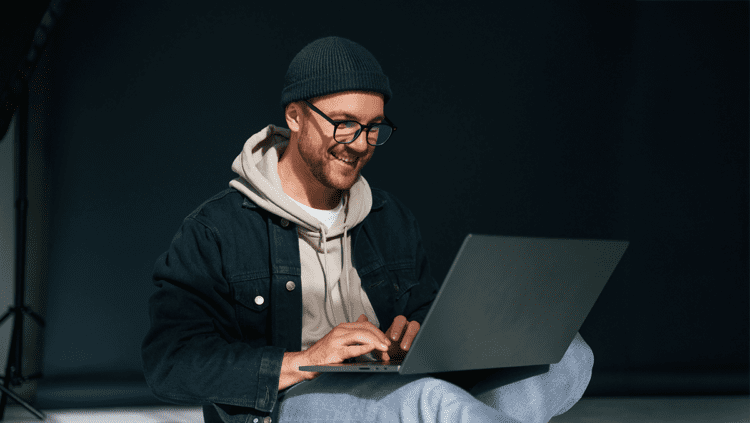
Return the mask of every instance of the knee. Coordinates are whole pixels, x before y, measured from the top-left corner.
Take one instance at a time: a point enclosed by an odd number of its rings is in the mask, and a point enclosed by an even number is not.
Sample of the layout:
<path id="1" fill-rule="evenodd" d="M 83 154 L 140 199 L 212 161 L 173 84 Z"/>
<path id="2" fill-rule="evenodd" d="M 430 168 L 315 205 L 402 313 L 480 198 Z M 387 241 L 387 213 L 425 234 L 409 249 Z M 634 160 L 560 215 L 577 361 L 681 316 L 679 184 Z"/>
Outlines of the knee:
<path id="1" fill-rule="evenodd" d="M 569 350 L 575 357 L 582 367 L 590 371 L 593 367 L 594 361 L 594 356 L 593 352 L 591 348 L 584 340 L 578 332 L 573 341 Z"/>
<path id="2" fill-rule="evenodd" d="M 573 341 L 566 352 L 563 358 L 559 363 L 551 365 L 551 368 L 556 367 L 566 373 L 571 375 L 581 384 L 587 385 L 591 377 L 594 363 L 594 355 L 592 350 L 578 332 Z"/>

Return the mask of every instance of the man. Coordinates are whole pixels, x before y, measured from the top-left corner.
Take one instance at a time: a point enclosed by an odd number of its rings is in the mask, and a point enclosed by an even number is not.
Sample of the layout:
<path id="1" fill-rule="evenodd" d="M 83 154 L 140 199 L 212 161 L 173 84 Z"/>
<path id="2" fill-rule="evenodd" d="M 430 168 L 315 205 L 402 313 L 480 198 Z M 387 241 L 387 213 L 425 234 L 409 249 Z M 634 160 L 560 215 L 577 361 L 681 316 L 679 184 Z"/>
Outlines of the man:
<path id="1" fill-rule="evenodd" d="M 308 45 L 291 61 L 281 98 L 288 130 L 270 125 L 249 139 L 231 167 L 239 176 L 230 182 L 230 188 L 208 200 L 185 219 L 170 247 L 156 262 L 154 280 L 159 289 L 150 300 L 151 328 L 143 343 L 144 372 L 155 395 L 165 401 L 188 404 L 203 403 L 205 422 L 334 421 L 462 421 L 545 422 L 570 408 L 582 395 L 590 378 L 593 355 L 579 334 L 561 362 L 546 373 L 509 384 L 491 378 L 458 385 L 437 378 L 388 374 L 321 374 L 299 371 L 300 365 L 334 363 L 367 354 L 383 360 L 406 354 L 437 292 L 414 216 L 396 199 L 384 191 L 371 188 L 360 173 L 377 148 L 390 139 L 396 128 L 383 111 L 391 96 L 390 84 L 374 56 L 360 45 L 340 37 L 326 37 Z"/>

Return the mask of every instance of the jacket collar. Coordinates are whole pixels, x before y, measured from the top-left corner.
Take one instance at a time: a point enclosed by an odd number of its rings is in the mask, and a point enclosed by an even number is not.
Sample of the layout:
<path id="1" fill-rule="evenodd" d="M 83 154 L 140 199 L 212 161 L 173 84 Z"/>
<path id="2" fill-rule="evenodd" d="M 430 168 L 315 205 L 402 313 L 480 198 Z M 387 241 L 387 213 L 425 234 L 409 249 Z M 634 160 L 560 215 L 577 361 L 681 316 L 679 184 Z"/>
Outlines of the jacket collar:
<path id="1" fill-rule="evenodd" d="M 260 207 L 255 204 L 255 203 L 251 201 L 246 197 L 243 196 L 244 200 L 242 204 L 242 208 L 255 209 Z"/>
<path id="2" fill-rule="evenodd" d="M 376 210 L 381 208 L 387 203 L 387 199 L 381 190 L 374 188 L 371 189 L 372 195 L 372 203 L 371 210 Z"/>
<path id="3" fill-rule="evenodd" d="M 379 189 L 372 189 L 372 195 L 373 201 L 372 205 L 371 210 L 376 210 L 382 208 L 387 202 L 387 200 L 383 194 Z M 242 206 L 244 208 L 255 209 L 260 207 L 246 197 L 243 196 L 244 200 Z"/>

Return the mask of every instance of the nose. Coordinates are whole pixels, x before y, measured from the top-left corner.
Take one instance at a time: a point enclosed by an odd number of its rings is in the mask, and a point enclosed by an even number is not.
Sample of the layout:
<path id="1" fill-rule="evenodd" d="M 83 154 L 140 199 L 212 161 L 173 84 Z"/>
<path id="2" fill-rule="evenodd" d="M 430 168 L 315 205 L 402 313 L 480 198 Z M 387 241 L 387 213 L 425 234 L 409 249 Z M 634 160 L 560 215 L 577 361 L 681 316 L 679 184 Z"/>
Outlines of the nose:
<path id="1" fill-rule="evenodd" d="M 362 153 L 366 152 L 370 146 L 367 142 L 367 135 L 366 130 L 363 129 L 360 133 L 355 140 L 348 144 L 349 148 L 357 152 Z"/>

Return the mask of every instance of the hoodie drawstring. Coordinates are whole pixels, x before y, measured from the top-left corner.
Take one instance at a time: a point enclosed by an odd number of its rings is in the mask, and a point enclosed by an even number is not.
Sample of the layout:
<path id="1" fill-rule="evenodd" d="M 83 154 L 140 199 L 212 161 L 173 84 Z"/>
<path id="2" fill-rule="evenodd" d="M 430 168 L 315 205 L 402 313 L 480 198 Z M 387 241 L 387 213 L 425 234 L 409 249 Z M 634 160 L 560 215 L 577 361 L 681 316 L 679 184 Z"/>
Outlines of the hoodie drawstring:
<path id="1" fill-rule="evenodd" d="M 347 265 L 349 262 L 349 253 L 347 249 L 347 227 L 344 223 L 344 231 L 342 241 L 342 271 L 345 275 L 345 281 L 342 286 L 341 282 L 342 278 L 340 278 L 340 282 L 342 294 L 342 301 L 345 314 L 348 322 L 352 322 L 356 321 L 352 317 L 348 305 L 350 300 L 349 295 L 349 269 Z"/>
<path id="2" fill-rule="evenodd" d="M 335 287 L 335 280 L 333 284 L 329 284 L 329 272 L 327 258 L 328 254 L 327 245 L 327 236 L 325 228 L 321 223 L 320 229 L 322 245 L 321 246 L 323 254 L 324 264 L 324 285 L 325 287 L 327 300 L 326 315 L 329 319 L 330 324 L 335 327 L 336 325 L 335 321 L 340 319 L 336 318 L 333 305 L 332 292 Z M 343 322 L 350 322 L 347 309 L 347 299 L 344 293 L 342 291 L 341 300 L 344 310 Z M 330 322 L 330 317 L 327 308 L 330 307 L 332 316 L 335 322 Z M 345 291 L 348 293 L 348 289 L 342 289 Z"/>
<path id="3" fill-rule="evenodd" d="M 325 294 L 327 298 L 327 306 L 331 306 L 331 312 L 333 313 L 331 292 L 331 288 L 329 286 L 329 275 L 327 259 L 327 241 L 326 232 L 324 226 L 321 224 L 320 228 L 321 238 L 320 237 L 321 242 L 320 246 L 323 254 L 324 262 L 324 288 L 326 292 Z M 334 322 L 330 322 L 330 317 L 326 306 L 326 315 L 329 320 L 329 324 L 335 327 L 336 326 L 335 321 L 335 316 L 333 316 Z"/>

